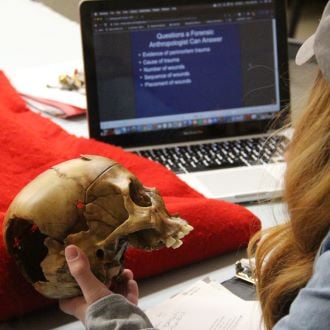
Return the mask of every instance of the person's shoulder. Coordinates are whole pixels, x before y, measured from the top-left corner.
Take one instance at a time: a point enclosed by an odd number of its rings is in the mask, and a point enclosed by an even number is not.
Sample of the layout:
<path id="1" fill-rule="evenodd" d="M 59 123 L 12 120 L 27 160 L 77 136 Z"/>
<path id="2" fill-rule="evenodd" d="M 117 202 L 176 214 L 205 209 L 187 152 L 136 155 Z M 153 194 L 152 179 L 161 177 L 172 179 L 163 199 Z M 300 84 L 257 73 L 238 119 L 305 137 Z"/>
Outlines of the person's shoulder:
<path id="1" fill-rule="evenodd" d="M 328 267 L 330 264 L 330 229 L 329 231 L 325 236 L 321 243 L 318 251 L 315 258 L 314 265 L 314 272 L 320 269 L 321 266 L 321 268 Z"/>
<path id="2" fill-rule="evenodd" d="M 330 229 L 329 231 L 323 240 L 320 246 L 320 251 L 319 253 L 320 255 L 326 252 L 326 251 L 330 251 Z"/>

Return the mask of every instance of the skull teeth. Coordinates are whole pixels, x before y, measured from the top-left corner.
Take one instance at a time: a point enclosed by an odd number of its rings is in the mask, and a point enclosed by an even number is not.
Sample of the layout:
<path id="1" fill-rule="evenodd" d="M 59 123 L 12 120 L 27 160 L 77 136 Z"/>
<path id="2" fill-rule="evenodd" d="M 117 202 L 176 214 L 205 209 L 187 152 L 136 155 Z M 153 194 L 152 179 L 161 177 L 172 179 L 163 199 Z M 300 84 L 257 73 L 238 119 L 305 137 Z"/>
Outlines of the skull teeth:
<path id="1" fill-rule="evenodd" d="M 192 232 L 193 228 L 191 225 L 188 224 L 186 225 L 183 227 L 182 228 L 182 232 L 185 234 L 183 235 L 187 235 L 191 230 Z"/>
<path id="2" fill-rule="evenodd" d="M 173 245 L 172 246 L 173 249 L 175 249 L 181 246 L 183 243 L 181 240 L 177 240 L 175 244 Z"/>
<path id="3" fill-rule="evenodd" d="M 172 247 L 176 242 L 176 240 L 172 237 L 170 237 L 166 239 L 165 244 L 167 248 Z"/>
<path id="4" fill-rule="evenodd" d="M 177 238 L 179 239 L 183 238 L 186 234 L 182 231 L 181 231 L 177 233 Z"/>
<path id="5" fill-rule="evenodd" d="M 170 237 L 166 239 L 165 244 L 167 248 L 172 247 L 174 249 L 175 249 L 181 246 L 183 243 L 180 239 L 176 239 L 172 237 Z"/>

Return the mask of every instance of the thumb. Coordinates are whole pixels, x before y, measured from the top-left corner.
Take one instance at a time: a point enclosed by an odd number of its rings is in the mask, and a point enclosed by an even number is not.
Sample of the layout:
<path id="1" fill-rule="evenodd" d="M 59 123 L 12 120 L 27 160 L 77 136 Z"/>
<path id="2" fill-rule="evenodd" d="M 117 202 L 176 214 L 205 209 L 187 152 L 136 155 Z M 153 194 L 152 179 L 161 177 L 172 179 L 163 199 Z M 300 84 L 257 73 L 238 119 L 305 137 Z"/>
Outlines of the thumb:
<path id="1" fill-rule="evenodd" d="M 74 245 L 70 245 L 65 248 L 65 257 L 71 274 L 74 278 L 80 287 L 87 304 L 89 305 L 100 299 L 112 293 L 101 281 L 99 281 L 91 271 L 89 261 L 87 257 L 82 250 Z"/>

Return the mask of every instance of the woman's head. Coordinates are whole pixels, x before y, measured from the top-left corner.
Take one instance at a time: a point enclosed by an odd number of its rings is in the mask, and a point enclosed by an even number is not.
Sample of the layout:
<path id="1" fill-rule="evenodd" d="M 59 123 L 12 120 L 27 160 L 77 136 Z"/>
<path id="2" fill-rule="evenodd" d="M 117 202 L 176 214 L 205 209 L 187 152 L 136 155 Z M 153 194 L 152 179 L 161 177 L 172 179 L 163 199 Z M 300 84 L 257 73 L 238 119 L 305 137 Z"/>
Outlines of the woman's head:
<path id="1" fill-rule="evenodd" d="M 330 44 L 329 40 L 330 30 L 330 0 L 325 9 L 316 33 L 306 41 L 297 55 L 297 63 L 302 64 L 314 56 L 319 66 L 320 70 L 310 95 L 308 105 L 296 124 L 294 135 L 287 152 L 287 168 L 285 178 L 285 186 L 284 199 L 287 204 L 291 221 L 268 230 L 260 241 L 261 234 L 253 238 L 249 246 L 249 254 L 256 257 L 257 290 L 261 303 L 265 324 L 269 330 L 278 320 L 288 313 L 290 306 L 300 289 L 304 287 L 312 275 L 314 260 L 323 238 L 330 228 Z"/>
<path id="2" fill-rule="evenodd" d="M 296 64 L 302 65 L 314 56 L 320 70 L 313 88 L 306 108 L 295 128 L 295 132 L 288 151 L 284 198 L 287 204 L 291 219 L 293 234 L 300 248 L 308 253 L 318 247 L 320 240 L 329 229 L 330 197 L 330 170 L 329 158 L 330 152 L 329 148 L 330 138 L 330 44 L 329 40 L 330 30 L 330 1 L 328 1 L 316 31 L 311 37 L 306 40 L 299 50 L 296 57 Z"/>
<path id="3" fill-rule="evenodd" d="M 251 241 L 249 247 L 249 254 L 256 257 L 256 267 L 257 289 L 261 304 L 265 323 L 269 330 L 281 318 L 288 313 L 290 305 L 301 288 L 305 286 L 312 273 L 314 260 L 321 242 L 323 238 L 330 228 L 330 82 L 324 79 L 323 75 L 319 73 L 309 99 L 308 106 L 300 118 L 295 128 L 295 132 L 287 152 L 287 168 L 285 178 L 284 200 L 287 204 L 290 220 L 289 222 L 270 229 L 254 237 Z M 261 235 L 265 238 L 260 240 Z"/>
<path id="4" fill-rule="evenodd" d="M 302 251 L 310 252 L 318 248 L 321 239 L 329 229 L 330 225 L 330 81 L 325 80 L 322 74 L 319 73 L 309 99 L 308 105 L 297 124 L 295 128 L 295 133 L 289 146 L 287 158 L 287 169 L 285 179 L 285 188 L 284 199 L 287 204 L 292 224 L 293 235 Z"/>

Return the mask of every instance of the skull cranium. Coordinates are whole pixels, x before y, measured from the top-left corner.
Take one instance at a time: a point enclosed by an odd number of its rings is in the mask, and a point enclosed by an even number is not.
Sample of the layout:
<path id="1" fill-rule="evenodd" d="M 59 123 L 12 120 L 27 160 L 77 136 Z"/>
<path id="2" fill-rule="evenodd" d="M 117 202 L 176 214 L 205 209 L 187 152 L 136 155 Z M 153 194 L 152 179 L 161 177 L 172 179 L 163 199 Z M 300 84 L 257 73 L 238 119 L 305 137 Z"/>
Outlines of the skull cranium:
<path id="1" fill-rule="evenodd" d="M 79 246 L 88 257 L 94 274 L 103 282 L 107 284 L 121 272 L 122 260 L 127 244 L 147 250 L 159 249 L 163 246 L 177 248 L 182 244 L 181 239 L 192 230 L 191 226 L 178 216 L 173 216 L 168 213 L 161 197 L 156 189 L 143 187 L 139 180 L 129 171 L 111 159 L 99 156 L 80 156 L 82 157 L 64 162 L 42 173 L 21 190 L 10 205 L 5 218 L 5 240 L 8 252 L 14 256 L 19 267 L 25 276 L 41 294 L 51 298 L 65 298 L 80 295 L 80 289 L 70 274 L 65 261 L 64 252 L 65 247 L 71 244 Z"/>

